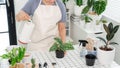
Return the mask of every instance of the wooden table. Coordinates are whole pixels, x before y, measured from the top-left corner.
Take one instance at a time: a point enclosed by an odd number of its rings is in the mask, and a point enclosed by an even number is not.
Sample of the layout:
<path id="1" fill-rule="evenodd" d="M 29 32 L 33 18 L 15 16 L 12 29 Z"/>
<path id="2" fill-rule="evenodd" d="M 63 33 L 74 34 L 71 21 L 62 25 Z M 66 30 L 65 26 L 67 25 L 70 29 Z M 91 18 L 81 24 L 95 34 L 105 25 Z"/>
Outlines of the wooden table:
<path id="1" fill-rule="evenodd" d="M 47 62 L 48 66 L 47 68 L 120 68 L 120 66 L 115 62 L 112 63 L 112 65 L 108 66 L 99 65 L 101 64 L 97 61 L 99 60 L 96 60 L 94 66 L 87 66 L 85 60 L 85 58 L 84 57 L 80 57 L 80 50 L 78 46 L 77 47 L 76 45 L 75 50 L 73 50 L 67 51 L 67 53 L 64 58 L 60 59 L 59 59 L 55 57 L 55 53 L 53 52 L 44 52 L 46 53 L 42 52 L 31 52 L 33 58 L 35 58 L 37 64 L 38 63 L 39 63 L 43 65 L 45 62 Z M 56 65 L 52 66 L 52 63 L 56 63 Z M 41 67 L 44 68 L 43 66 Z"/>

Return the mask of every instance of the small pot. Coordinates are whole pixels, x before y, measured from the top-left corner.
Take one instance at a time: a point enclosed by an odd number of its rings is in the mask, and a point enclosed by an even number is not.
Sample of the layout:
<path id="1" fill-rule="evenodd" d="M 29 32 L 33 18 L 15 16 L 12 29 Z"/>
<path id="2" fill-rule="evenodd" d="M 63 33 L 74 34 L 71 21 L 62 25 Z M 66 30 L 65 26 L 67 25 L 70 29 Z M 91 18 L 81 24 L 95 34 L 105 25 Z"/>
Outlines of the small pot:
<path id="1" fill-rule="evenodd" d="M 18 63 L 13 66 L 10 66 L 10 68 L 25 68 L 24 64 L 22 63 Z"/>
<path id="2" fill-rule="evenodd" d="M 63 58 L 64 56 L 64 51 L 60 50 L 56 50 L 56 57 L 59 58 Z"/>
<path id="3" fill-rule="evenodd" d="M 85 56 L 86 60 L 86 65 L 91 66 L 93 66 L 95 62 L 96 56 L 92 54 L 88 54 Z"/>

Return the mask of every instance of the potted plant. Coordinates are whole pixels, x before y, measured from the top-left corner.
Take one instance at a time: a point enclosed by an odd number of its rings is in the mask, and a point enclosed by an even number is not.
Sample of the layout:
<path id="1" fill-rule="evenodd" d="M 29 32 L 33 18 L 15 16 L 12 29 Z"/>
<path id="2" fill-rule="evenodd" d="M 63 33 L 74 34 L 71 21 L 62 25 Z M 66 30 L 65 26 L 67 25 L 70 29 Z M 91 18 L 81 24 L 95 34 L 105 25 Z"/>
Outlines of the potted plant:
<path id="1" fill-rule="evenodd" d="M 86 5 L 83 9 L 81 13 L 82 15 L 82 16 L 86 17 L 86 14 L 88 18 L 89 17 L 93 19 L 94 21 L 92 22 L 95 22 L 99 17 L 99 15 L 105 11 L 107 4 L 107 0 L 87 0 L 87 4 Z M 84 18 L 84 20 L 85 20 L 85 19 Z M 91 19 L 91 21 L 92 21 L 92 20 Z"/>
<path id="2" fill-rule="evenodd" d="M 71 45 L 73 45 L 70 41 L 65 43 L 63 43 L 61 39 L 57 37 L 53 39 L 55 40 L 55 42 L 51 47 L 49 51 L 55 51 L 56 53 L 56 57 L 59 58 L 63 58 L 64 56 L 64 52 L 67 50 L 73 50 L 75 48 Z"/>
<path id="3" fill-rule="evenodd" d="M 87 4 L 82 11 L 82 15 L 83 14 L 91 13 L 92 10 L 92 14 L 97 13 L 95 14 L 100 15 L 103 11 L 104 13 L 105 8 L 106 10 L 107 0 L 88 0 L 87 3 Z"/>
<path id="4" fill-rule="evenodd" d="M 6 48 L 7 53 L 2 55 L 1 57 L 4 59 L 8 59 L 11 66 L 9 67 L 12 68 L 21 68 L 22 67 L 23 68 L 25 66 L 22 64 L 18 64 L 16 63 L 20 63 L 24 56 L 26 49 L 23 47 L 17 47 L 19 48 L 14 48 L 10 51 L 9 52 Z"/>
<path id="5" fill-rule="evenodd" d="M 106 44 L 104 46 L 100 46 L 97 50 L 98 50 L 97 56 L 100 63 L 104 65 L 109 64 L 111 64 L 114 59 L 115 52 L 115 48 L 110 45 L 114 45 L 118 43 L 114 42 L 111 42 L 111 38 L 112 40 L 113 38 L 114 37 L 116 32 L 118 31 L 119 27 L 119 25 L 113 26 L 112 22 L 108 24 L 108 26 L 105 24 L 103 24 L 104 30 L 105 30 L 107 34 L 106 35 L 106 41 L 105 39 L 101 37 L 96 37 L 101 40 Z"/>

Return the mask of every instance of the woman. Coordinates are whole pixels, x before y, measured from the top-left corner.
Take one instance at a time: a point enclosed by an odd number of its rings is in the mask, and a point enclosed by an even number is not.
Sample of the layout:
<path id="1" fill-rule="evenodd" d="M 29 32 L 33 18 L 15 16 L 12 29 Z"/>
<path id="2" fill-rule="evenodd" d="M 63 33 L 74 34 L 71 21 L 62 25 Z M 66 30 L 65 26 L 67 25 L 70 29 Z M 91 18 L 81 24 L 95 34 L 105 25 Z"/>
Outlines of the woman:
<path id="1" fill-rule="evenodd" d="M 39 51 L 48 51 L 51 46 L 52 45 L 54 41 L 54 37 L 60 36 L 63 42 L 65 42 L 66 34 L 65 26 L 66 18 L 66 12 L 64 4 L 63 5 L 62 1 L 58 0 L 29 0 L 19 13 L 17 14 L 16 19 L 18 21 L 25 20 L 29 20 L 30 18 L 30 16 L 32 16 L 32 20 L 35 25 L 35 27 L 31 37 L 31 42 L 27 45 L 29 45 L 28 48 L 29 50 L 36 51 L 36 50 Z"/>

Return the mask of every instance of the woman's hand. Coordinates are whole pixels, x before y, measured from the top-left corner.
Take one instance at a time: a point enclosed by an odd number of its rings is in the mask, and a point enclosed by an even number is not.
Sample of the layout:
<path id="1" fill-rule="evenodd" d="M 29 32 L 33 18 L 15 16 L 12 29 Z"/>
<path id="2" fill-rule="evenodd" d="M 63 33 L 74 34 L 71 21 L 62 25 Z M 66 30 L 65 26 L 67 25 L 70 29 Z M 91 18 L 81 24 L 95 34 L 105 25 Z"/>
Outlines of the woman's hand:
<path id="1" fill-rule="evenodd" d="M 30 20 L 30 16 L 25 12 L 21 10 L 16 16 L 16 20 L 19 21 Z"/>

